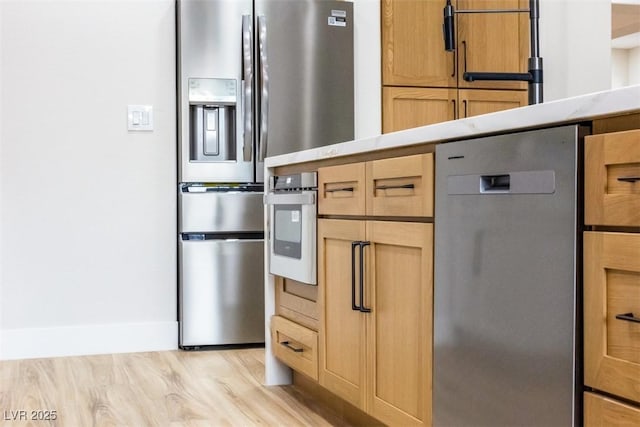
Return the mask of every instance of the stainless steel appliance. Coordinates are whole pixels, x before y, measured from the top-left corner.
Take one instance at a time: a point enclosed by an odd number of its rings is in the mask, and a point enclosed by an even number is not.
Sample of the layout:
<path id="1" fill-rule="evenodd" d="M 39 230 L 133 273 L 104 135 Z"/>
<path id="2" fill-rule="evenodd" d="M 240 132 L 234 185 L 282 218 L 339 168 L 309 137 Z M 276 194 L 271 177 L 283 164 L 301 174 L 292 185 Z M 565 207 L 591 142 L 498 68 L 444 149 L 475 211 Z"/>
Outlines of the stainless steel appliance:
<path id="1" fill-rule="evenodd" d="M 436 172 L 433 421 L 435 426 L 565 426 L 580 425 L 580 368 L 577 363 L 580 349 L 576 254 L 578 249 L 577 148 L 582 129 L 577 125 L 438 145 L 436 149 Z"/>
<path id="2" fill-rule="evenodd" d="M 265 198 L 266 203 L 269 207 L 270 226 L 269 235 L 269 269 L 270 273 L 289 278 L 306 284 L 317 285 L 316 266 L 316 235 L 317 193 L 317 174 L 314 172 L 283 176 L 273 176 L 271 180 L 268 193 Z"/>
<path id="3" fill-rule="evenodd" d="M 179 228 L 181 235 L 179 242 L 180 274 L 180 345 L 185 348 L 219 345 L 259 343 L 264 342 L 264 301 L 262 287 L 264 270 L 263 261 L 264 242 L 261 185 L 209 186 L 184 184 L 180 186 L 179 200 L 180 204 Z"/>
<path id="4" fill-rule="evenodd" d="M 179 301 L 180 347 L 264 342 L 263 273 L 263 251 L 259 249 L 263 236 L 263 161 L 265 157 L 353 139 L 354 119 L 353 58 L 353 24 L 352 3 L 324 0 L 178 0 L 177 4 L 178 94 L 179 219 Z"/>
<path id="5" fill-rule="evenodd" d="M 354 136 L 354 100 L 353 5 L 349 2 L 330 0 L 181 0 L 177 2 L 178 44 L 178 70 L 180 163 L 179 182 L 262 182 L 263 168 L 261 163 L 265 157 L 351 140 Z"/>

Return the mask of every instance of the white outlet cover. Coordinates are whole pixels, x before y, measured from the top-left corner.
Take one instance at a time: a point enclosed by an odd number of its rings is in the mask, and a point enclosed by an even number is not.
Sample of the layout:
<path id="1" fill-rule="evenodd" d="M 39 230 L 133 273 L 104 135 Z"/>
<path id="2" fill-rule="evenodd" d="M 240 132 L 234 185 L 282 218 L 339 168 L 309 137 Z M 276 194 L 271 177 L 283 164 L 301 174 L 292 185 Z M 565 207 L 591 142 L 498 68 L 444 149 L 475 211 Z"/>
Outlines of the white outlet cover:
<path id="1" fill-rule="evenodd" d="M 127 127 L 129 131 L 153 131 L 153 105 L 128 105 L 127 116 Z"/>

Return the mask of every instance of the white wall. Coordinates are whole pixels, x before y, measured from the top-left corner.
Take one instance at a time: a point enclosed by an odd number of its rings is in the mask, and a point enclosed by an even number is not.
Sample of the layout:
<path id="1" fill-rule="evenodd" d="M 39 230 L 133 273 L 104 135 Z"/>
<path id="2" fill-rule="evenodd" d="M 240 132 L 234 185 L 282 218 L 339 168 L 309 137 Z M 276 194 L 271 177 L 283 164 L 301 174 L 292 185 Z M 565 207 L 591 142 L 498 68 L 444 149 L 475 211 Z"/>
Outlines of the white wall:
<path id="1" fill-rule="evenodd" d="M 612 49 L 612 53 L 611 58 L 612 62 L 611 77 L 611 88 L 618 88 L 628 86 L 629 77 L 628 73 L 629 65 L 629 50 L 625 49 Z"/>
<path id="2" fill-rule="evenodd" d="M 174 2 L 170 0 L 21 1 L 3 0 L 0 4 L 1 103 L 0 163 L 0 261 L 2 358 L 12 358 L 177 348 L 176 300 L 176 171 Z M 155 131 L 146 133 L 128 133 L 126 127 L 127 104 L 153 104 Z"/>
<path id="3" fill-rule="evenodd" d="M 635 85 L 640 84 L 640 47 L 636 47 L 628 50 L 628 85 Z"/>
<path id="4" fill-rule="evenodd" d="M 355 88 L 355 135 L 356 139 L 379 135 L 381 131 L 381 75 L 380 4 L 379 0 L 354 0 L 355 29 L 354 30 L 356 83 Z"/>
<path id="5" fill-rule="evenodd" d="M 540 0 L 540 43 L 544 72 L 544 96 L 545 102 L 577 95 L 611 89 L 611 0 Z"/>

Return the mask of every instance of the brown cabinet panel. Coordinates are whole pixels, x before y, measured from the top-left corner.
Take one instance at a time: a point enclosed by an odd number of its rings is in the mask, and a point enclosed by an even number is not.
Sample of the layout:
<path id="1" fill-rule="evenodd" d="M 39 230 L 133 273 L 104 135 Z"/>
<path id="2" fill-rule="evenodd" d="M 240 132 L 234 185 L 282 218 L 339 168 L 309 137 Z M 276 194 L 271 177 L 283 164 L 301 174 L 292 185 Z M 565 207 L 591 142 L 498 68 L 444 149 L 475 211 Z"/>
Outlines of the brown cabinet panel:
<path id="1" fill-rule="evenodd" d="M 457 52 L 459 65 L 458 69 L 459 75 L 458 84 L 460 88 L 467 87 L 501 89 L 527 89 L 527 83 L 523 82 L 488 81 L 480 81 L 468 82 L 463 79 L 463 72 L 518 72 L 523 73 L 528 71 L 527 59 L 529 55 L 529 13 L 457 13 Z M 459 0 L 457 10 L 528 9 L 529 1 L 519 0 Z"/>
<path id="2" fill-rule="evenodd" d="M 640 403 L 640 323 L 634 322 L 632 318 L 640 318 L 640 234 L 618 233 L 586 232 L 584 236 L 584 331 L 585 385 L 635 401 Z"/>
<path id="3" fill-rule="evenodd" d="M 437 123 L 455 119 L 457 108 L 457 89 L 445 89 L 398 87 L 383 87 L 383 133 L 387 133 L 415 127 Z"/>
<path id="4" fill-rule="evenodd" d="M 318 267 L 319 299 L 321 310 L 320 337 L 320 358 L 319 381 L 322 386 L 358 408 L 364 409 L 365 366 L 363 362 L 365 353 L 365 319 L 360 312 L 352 310 L 352 242 L 365 240 L 365 223 L 360 221 L 319 219 L 318 224 Z M 356 268 L 356 272 L 359 280 L 359 272 Z"/>
<path id="5" fill-rule="evenodd" d="M 322 215 L 329 215 L 333 214 L 344 215 L 364 215 L 365 211 L 365 163 L 353 163 L 351 164 L 332 166 L 320 168 L 318 174 L 318 213 Z"/>
<path id="6" fill-rule="evenodd" d="M 366 182 L 367 188 L 366 209 L 367 215 L 382 216 L 412 216 L 433 217 L 434 157 L 433 152 L 425 154 L 378 160 L 366 163 Z"/>
<path id="7" fill-rule="evenodd" d="M 585 138 L 585 223 L 591 225 L 599 225 L 640 226 L 640 129 L 627 131 L 590 136 Z"/>
<path id="8" fill-rule="evenodd" d="M 442 28 L 443 16 L 443 10 L 446 0 L 382 0 L 381 4 L 382 34 L 382 73 L 383 85 L 410 86 L 449 87 L 456 86 L 456 74 L 455 53 L 445 51 Z"/>
<path id="9" fill-rule="evenodd" d="M 274 355 L 296 371 L 303 373 L 316 380 L 318 379 L 318 337 L 316 332 L 295 323 L 280 316 L 272 316 L 270 328 L 271 330 Z"/>
<path id="10" fill-rule="evenodd" d="M 369 411 L 373 416 L 389 425 L 431 425 L 431 396 L 433 273 L 433 224 L 369 221 L 367 225 L 367 238 L 372 244 L 366 259 L 368 276 L 367 280 L 370 298 L 366 303 L 372 312 L 367 314 L 367 350 L 369 372 L 368 391 Z"/>
<path id="11" fill-rule="evenodd" d="M 458 106 L 459 108 L 458 117 L 463 118 L 485 114 L 526 106 L 528 103 L 526 91 L 479 90 L 473 89 L 460 89 Z"/>
<path id="12" fill-rule="evenodd" d="M 585 391 L 584 396 L 584 426 L 589 427 L 635 427 L 640 425 L 640 408 L 630 406 L 612 399 L 599 396 Z"/>

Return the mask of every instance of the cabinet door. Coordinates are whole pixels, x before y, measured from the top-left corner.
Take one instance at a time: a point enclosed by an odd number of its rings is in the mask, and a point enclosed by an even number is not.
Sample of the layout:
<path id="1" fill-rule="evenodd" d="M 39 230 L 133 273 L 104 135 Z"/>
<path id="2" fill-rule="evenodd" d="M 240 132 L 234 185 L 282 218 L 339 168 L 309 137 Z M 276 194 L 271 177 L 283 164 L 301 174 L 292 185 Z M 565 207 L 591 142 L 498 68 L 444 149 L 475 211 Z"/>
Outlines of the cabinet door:
<path id="1" fill-rule="evenodd" d="M 584 392 L 584 425 L 588 427 L 631 427 L 640 425 L 640 409 L 609 398 L 602 397 L 592 393 Z"/>
<path id="2" fill-rule="evenodd" d="M 463 118 L 485 114 L 526 106 L 528 103 L 526 91 L 492 90 L 461 89 L 458 91 L 459 99 L 459 108 L 458 117 Z"/>
<path id="3" fill-rule="evenodd" d="M 445 52 L 442 27 L 443 21 L 443 11 L 446 0 L 383 0 L 381 3 L 382 31 L 382 71 L 383 85 L 410 86 L 456 87 L 456 73 L 455 52 Z"/>
<path id="4" fill-rule="evenodd" d="M 366 162 L 366 184 L 367 188 L 366 211 L 367 215 L 380 216 L 407 217 L 411 216 L 422 217 L 433 217 L 434 158 L 433 152 L 415 155 L 384 159 Z"/>
<path id="5" fill-rule="evenodd" d="M 366 260 L 368 272 L 365 296 L 365 305 L 371 308 L 371 313 L 366 313 L 368 337 L 367 350 L 369 379 L 367 383 L 370 413 L 376 418 L 389 425 L 431 425 L 432 350 L 433 252 L 433 224 L 420 223 L 367 221 L 367 238 L 371 243 Z"/>
<path id="6" fill-rule="evenodd" d="M 365 353 L 365 318 L 361 312 L 352 309 L 352 242 L 365 240 L 365 222 L 359 221 L 320 219 L 318 223 L 318 278 L 321 319 L 320 334 L 320 358 L 319 381 L 322 386 L 357 407 L 364 409 Z M 359 279 L 359 272 L 357 268 L 355 280 Z"/>
<path id="7" fill-rule="evenodd" d="M 318 213 L 322 215 L 364 215 L 365 211 L 365 163 L 353 163 L 349 164 L 325 167 L 318 169 Z"/>
<path id="8" fill-rule="evenodd" d="M 528 71 L 529 43 L 529 13 L 457 13 L 457 40 L 459 68 L 458 87 L 465 87 L 504 89 L 527 89 L 527 83 L 521 82 L 482 81 L 466 82 L 463 78 L 463 72 L 518 72 L 523 73 Z M 459 0 L 457 10 L 527 9 L 530 2 L 523 0 Z"/>
<path id="9" fill-rule="evenodd" d="M 386 133 L 455 119 L 457 91 L 456 89 L 434 89 L 399 87 L 383 87 L 383 132 Z"/>
<path id="10" fill-rule="evenodd" d="M 584 237 L 584 336 L 585 382 L 587 386 L 635 401 L 640 402 L 640 255 L 640 234 L 630 233 L 617 233 L 585 232 Z"/>
<path id="11" fill-rule="evenodd" d="M 585 137 L 585 223 L 593 225 L 628 226 L 640 226 L 640 129 Z"/>

